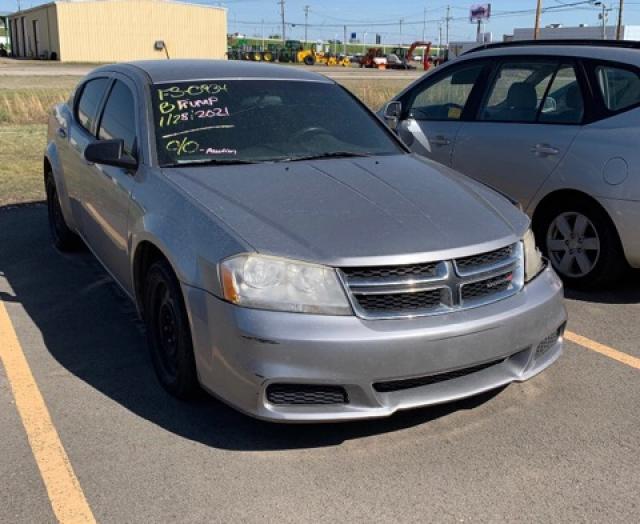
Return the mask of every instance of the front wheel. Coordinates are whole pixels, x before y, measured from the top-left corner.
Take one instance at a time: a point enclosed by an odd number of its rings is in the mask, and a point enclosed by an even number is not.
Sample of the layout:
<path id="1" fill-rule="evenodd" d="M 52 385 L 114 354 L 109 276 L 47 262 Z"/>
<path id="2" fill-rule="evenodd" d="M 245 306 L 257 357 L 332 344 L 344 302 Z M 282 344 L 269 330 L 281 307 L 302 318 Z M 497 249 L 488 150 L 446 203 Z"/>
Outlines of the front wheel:
<path id="1" fill-rule="evenodd" d="M 194 398 L 199 389 L 190 329 L 180 285 L 168 263 L 162 259 L 153 263 L 147 272 L 144 289 L 144 315 L 151 358 L 157 377 L 164 388 L 175 397 L 182 399 Z"/>
<path id="2" fill-rule="evenodd" d="M 557 204 L 543 211 L 534 223 L 534 227 L 538 243 L 554 268 L 569 287 L 585 289 L 602 287 L 614 283 L 621 278 L 627 265 L 616 229 L 607 214 L 595 204 L 578 201 L 572 204 Z"/>

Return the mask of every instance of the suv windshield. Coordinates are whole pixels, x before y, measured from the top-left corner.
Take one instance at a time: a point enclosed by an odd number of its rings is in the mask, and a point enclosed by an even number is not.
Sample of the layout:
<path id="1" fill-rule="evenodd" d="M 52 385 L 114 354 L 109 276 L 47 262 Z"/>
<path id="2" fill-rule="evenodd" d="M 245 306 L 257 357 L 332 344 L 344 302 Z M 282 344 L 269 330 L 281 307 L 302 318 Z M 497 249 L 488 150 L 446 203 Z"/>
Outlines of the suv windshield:
<path id="1" fill-rule="evenodd" d="M 289 161 L 313 158 L 399 154 L 404 151 L 377 120 L 337 84 L 318 82 L 268 80 L 211 80 L 152 85 L 155 132 L 159 165 L 164 166 L 191 164 Z"/>

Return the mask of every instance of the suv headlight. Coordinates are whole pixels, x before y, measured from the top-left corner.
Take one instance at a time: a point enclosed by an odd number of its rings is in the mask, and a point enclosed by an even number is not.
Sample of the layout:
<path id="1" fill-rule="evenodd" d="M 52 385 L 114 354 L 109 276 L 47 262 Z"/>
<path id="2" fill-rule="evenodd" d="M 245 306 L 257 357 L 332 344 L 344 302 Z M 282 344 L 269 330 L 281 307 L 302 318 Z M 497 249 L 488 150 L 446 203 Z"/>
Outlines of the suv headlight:
<path id="1" fill-rule="evenodd" d="M 525 266 L 525 282 L 529 282 L 539 274 L 544 267 L 544 262 L 541 254 L 536 245 L 534 234 L 530 228 L 523 237 Z"/>
<path id="2" fill-rule="evenodd" d="M 254 254 L 242 254 L 225 260 L 220 265 L 220 275 L 224 298 L 230 302 L 241 306 L 278 311 L 334 315 L 351 315 L 352 311 L 335 269 L 331 268 L 277 257 Z"/>

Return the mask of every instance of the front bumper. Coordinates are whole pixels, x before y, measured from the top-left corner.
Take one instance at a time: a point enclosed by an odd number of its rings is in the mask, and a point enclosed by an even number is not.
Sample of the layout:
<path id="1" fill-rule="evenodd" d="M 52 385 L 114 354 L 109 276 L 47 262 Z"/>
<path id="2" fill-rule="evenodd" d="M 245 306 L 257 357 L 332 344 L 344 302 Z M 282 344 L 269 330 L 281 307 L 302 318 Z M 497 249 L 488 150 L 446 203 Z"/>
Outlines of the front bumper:
<path id="1" fill-rule="evenodd" d="M 441 403 L 470 396 L 514 382 L 527 380 L 554 362 L 562 351 L 562 329 L 567 319 L 561 282 L 548 267 L 519 294 L 486 306 L 443 315 L 410 319 L 364 320 L 350 316 L 340 317 L 264 311 L 233 306 L 199 289 L 183 286 L 190 318 L 199 378 L 204 388 L 239 410 L 256 417 L 276 421 L 294 422 L 333 421 L 387 416 L 398 410 Z M 344 387 L 349 403 L 325 405 L 292 405 L 274 404 L 268 401 L 266 391 L 270 384 L 333 385 Z M 374 383 L 421 377 L 472 367 L 489 362 L 497 363 L 476 372 L 437 383 L 388 392 L 377 392 Z M 554 333 L 558 334 L 542 353 L 539 348 L 540 343 Z"/>

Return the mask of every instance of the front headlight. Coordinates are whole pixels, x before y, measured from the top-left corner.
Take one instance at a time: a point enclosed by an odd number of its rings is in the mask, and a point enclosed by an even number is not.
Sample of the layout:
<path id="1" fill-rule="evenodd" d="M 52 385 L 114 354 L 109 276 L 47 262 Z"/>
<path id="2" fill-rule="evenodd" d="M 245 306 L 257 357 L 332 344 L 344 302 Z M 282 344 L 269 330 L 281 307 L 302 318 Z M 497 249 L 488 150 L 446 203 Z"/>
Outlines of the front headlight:
<path id="1" fill-rule="evenodd" d="M 523 237 L 525 266 L 525 282 L 528 282 L 537 276 L 541 272 L 544 267 L 544 263 L 540 252 L 536 245 L 534 234 L 530 228 Z"/>
<path id="2" fill-rule="evenodd" d="M 275 257 L 255 254 L 242 254 L 223 261 L 220 265 L 220 274 L 224 299 L 240 306 L 278 311 L 334 315 L 351 315 L 352 311 L 342 286 L 334 269 L 328 267 Z"/>

